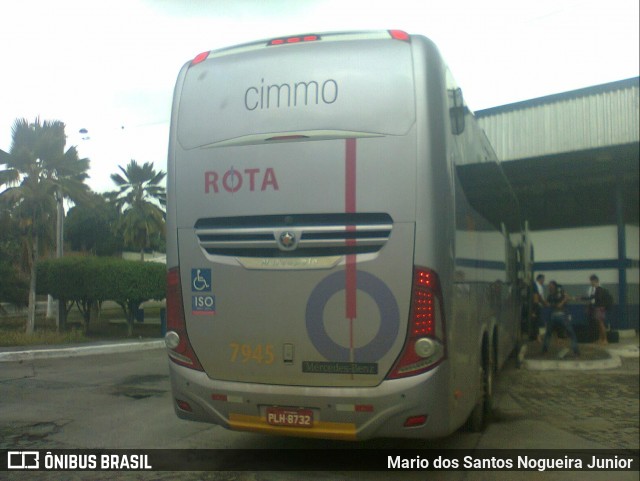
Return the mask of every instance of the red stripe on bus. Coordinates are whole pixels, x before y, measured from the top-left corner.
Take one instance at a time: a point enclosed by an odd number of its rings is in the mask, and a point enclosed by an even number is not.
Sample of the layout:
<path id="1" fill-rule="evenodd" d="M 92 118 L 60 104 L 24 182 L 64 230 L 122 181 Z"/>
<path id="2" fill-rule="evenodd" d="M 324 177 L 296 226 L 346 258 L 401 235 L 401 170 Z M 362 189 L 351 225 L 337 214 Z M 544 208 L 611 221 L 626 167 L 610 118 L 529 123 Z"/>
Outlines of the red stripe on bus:
<path id="1" fill-rule="evenodd" d="M 346 139 L 345 160 L 345 213 L 356 213 L 356 138 Z M 351 319 L 355 319 L 357 315 L 356 298 L 357 283 L 356 274 L 356 257 L 353 253 L 346 257 L 346 318 Z M 347 246 L 355 246 L 355 239 L 346 239 Z M 355 232 L 355 226 L 347 225 L 347 232 Z"/>
<path id="2" fill-rule="evenodd" d="M 346 140 L 345 158 L 346 162 L 345 169 L 345 213 L 355 213 L 356 209 L 356 139 L 350 138 Z"/>

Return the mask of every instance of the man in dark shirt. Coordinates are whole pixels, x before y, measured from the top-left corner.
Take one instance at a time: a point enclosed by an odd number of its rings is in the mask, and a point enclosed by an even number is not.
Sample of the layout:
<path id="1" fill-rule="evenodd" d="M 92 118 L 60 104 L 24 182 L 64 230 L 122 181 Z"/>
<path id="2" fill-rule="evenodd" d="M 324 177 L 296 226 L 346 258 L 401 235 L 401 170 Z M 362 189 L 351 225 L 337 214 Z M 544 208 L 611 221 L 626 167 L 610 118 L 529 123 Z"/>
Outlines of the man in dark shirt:
<path id="1" fill-rule="evenodd" d="M 547 301 L 552 309 L 550 319 L 547 325 L 543 343 L 543 352 L 547 352 L 554 328 L 558 327 L 564 329 L 569 334 L 571 341 L 571 349 L 576 356 L 579 356 L 579 351 L 577 339 L 575 332 L 565 311 L 565 306 L 569 299 L 561 285 L 557 284 L 554 280 L 548 283 L 548 294 Z"/>
<path id="2" fill-rule="evenodd" d="M 538 274 L 533 285 L 532 293 L 533 295 L 531 317 L 531 329 L 529 333 L 529 340 L 540 340 L 539 329 L 541 324 L 542 312 L 542 308 L 546 305 L 546 301 L 544 293 L 544 286 L 545 276 L 542 274 Z"/>
<path id="3" fill-rule="evenodd" d="M 591 323 L 598 325 L 599 337 L 598 343 L 602 345 L 607 345 L 606 314 L 606 309 L 607 309 L 604 290 L 599 284 L 599 279 L 597 275 L 594 274 L 590 276 L 590 287 L 586 296 L 581 299 L 589 301 L 588 308 L 588 318 Z"/>

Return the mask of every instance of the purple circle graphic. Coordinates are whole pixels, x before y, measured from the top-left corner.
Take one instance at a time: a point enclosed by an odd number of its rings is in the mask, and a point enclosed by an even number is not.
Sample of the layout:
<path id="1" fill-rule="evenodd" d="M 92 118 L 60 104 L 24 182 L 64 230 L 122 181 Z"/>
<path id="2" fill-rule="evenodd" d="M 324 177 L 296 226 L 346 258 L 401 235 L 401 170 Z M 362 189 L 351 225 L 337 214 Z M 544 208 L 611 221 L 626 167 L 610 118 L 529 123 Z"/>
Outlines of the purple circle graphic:
<path id="1" fill-rule="evenodd" d="M 375 362 L 382 358 L 391 348 L 398 335 L 400 318 L 398 304 L 393 294 L 386 284 L 376 276 L 364 271 L 357 271 L 357 289 L 369 294 L 377 305 L 380 316 L 380 323 L 379 330 L 371 341 L 365 345 L 354 349 L 354 362 Z M 309 337 L 314 346 L 322 356 L 331 361 L 344 362 L 350 362 L 350 349 L 337 343 L 327 334 L 323 318 L 326 303 L 338 292 L 346 289 L 346 275 L 344 271 L 339 271 L 331 274 L 324 279 L 313 289 L 307 303 L 306 312 L 306 326 Z"/>

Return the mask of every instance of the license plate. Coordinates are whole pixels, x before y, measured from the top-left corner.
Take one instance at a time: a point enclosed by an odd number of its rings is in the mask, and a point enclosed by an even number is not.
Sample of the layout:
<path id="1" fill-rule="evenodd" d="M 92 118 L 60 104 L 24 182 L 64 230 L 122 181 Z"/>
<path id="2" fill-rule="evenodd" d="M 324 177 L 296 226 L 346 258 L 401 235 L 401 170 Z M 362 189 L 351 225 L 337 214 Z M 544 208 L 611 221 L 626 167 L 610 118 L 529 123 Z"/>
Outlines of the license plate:
<path id="1" fill-rule="evenodd" d="M 266 410 L 266 419 L 268 424 L 276 426 L 285 426 L 292 427 L 311 428 L 313 425 L 313 410 L 308 409 L 282 408 L 278 407 L 268 407 Z"/>

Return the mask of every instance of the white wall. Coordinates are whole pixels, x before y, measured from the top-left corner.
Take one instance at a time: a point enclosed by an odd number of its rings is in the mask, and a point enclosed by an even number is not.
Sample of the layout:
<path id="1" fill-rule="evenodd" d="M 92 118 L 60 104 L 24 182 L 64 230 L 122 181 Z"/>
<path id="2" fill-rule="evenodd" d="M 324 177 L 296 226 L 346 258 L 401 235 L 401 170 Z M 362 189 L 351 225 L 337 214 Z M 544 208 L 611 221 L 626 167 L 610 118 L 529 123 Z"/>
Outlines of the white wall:
<path id="1" fill-rule="evenodd" d="M 616 261 L 618 257 L 617 226 L 600 226 L 574 229 L 563 229 L 531 232 L 531 237 L 534 248 L 536 264 L 548 262 L 562 262 L 600 260 Z M 596 273 L 603 285 L 618 286 L 618 272 L 617 268 L 603 269 L 575 269 L 568 265 L 567 268 L 553 269 L 537 268 L 536 273 L 544 273 L 547 281 L 554 280 L 566 285 L 589 285 L 589 275 Z M 640 248 L 639 241 L 639 226 L 626 225 L 625 229 L 626 233 L 626 256 L 630 259 L 638 260 Z M 637 268 L 627 269 L 627 279 L 629 284 L 638 284 L 640 275 Z"/>

